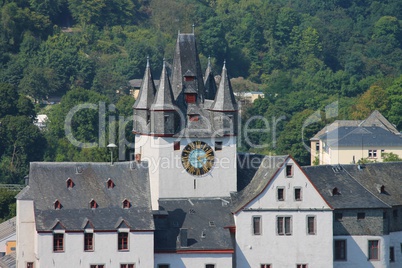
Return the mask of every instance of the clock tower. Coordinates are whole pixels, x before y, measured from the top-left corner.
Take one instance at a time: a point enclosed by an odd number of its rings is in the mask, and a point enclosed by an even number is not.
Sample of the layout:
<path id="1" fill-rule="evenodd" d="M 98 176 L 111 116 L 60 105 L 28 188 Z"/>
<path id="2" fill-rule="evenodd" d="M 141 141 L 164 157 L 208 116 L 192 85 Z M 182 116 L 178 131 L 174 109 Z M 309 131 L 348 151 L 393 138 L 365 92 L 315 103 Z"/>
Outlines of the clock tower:
<path id="1" fill-rule="evenodd" d="M 158 210 L 158 200 L 162 198 L 196 198 L 229 197 L 231 192 L 237 191 L 236 149 L 238 108 L 226 69 L 226 64 L 224 64 L 219 85 L 216 85 L 210 62 L 203 78 L 196 43 L 195 34 L 178 34 L 172 67 L 169 71 L 164 61 L 158 89 L 155 88 L 151 70 L 148 61 L 139 95 L 133 107 L 134 111 L 135 154 L 137 159 L 148 162 L 151 186 L 152 206 L 154 210 Z"/>

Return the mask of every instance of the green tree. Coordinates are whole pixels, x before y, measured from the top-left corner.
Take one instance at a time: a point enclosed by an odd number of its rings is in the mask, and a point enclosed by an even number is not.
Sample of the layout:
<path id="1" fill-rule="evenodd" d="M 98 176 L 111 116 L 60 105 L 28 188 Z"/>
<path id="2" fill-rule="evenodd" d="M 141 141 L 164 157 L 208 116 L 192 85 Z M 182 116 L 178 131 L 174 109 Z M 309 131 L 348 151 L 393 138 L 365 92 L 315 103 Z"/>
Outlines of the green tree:
<path id="1" fill-rule="evenodd" d="M 389 162 L 402 161 L 402 157 L 401 159 L 397 154 L 391 152 L 389 153 L 382 153 L 383 161 L 384 162 Z"/>

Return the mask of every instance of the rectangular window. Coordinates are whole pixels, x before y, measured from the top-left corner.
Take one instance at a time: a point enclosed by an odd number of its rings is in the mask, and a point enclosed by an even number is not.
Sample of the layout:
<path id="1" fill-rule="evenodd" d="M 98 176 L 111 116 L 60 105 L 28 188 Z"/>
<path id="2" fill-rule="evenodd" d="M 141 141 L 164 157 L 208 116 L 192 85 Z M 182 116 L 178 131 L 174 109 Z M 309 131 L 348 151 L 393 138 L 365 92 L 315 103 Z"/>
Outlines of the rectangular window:
<path id="1" fill-rule="evenodd" d="M 277 200 L 280 201 L 284 201 L 284 188 L 277 188 Z"/>
<path id="2" fill-rule="evenodd" d="M 105 265 L 103 264 L 97 264 L 93 265 L 90 265 L 90 268 L 105 268 Z"/>
<path id="3" fill-rule="evenodd" d="M 87 251 L 93 251 L 94 249 L 93 237 L 93 233 L 85 233 L 84 236 L 84 250 Z"/>
<path id="4" fill-rule="evenodd" d="M 128 250 L 128 233 L 124 232 L 119 232 L 118 235 L 118 250 Z"/>
<path id="5" fill-rule="evenodd" d="M 286 165 L 286 177 L 292 177 L 293 175 L 293 165 Z"/>
<path id="6" fill-rule="evenodd" d="M 307 219 L 307 233 L 310 235 L 315 235 L 316 233 L 316 220 L 315 216 L 308 216 Z"/>
<path id="7" fill-rule="evenodd" d="M 301 188 L 295 188 L 294 191 L 294 195 L 295 201 L 302 201 L 302 197 Z"/>
<path id="8" fill-rule="evenodd" d="M 64 234 L 63 234 L 55 233 L 57 234 L 53 234 L 53 251 L 56 252 L 60 252 L 64 251 Z"/>
<path id="9" fill-rule="evenodd" d="M 307 264 L 298 264 L 297 263 L 296 268 L 308 268 Z"/>
<path id="10" fill-rule="evenodd" d="M 216 141 L 215 144 L 215 151 L 219 151 L 222 150 L 222 142 L 220 141 Z"/>
<path id="11" fill-rule="evenodd" d="M 292 235 L 291 217 L 277 217 L 277 234 L 280 235 Z"/>
<path id="12" fill-rule="evenodd" d="M 346 240 L 335 240 L 334 243 L 334 260 L 337 261 L 346 261 Z"/>
<path id="13" fill-rule="evenodd" d="M 368 150 L 368 157 L 371 158 L 377 158 L 377 150 Z"/>
<path id="14" fill-rule="evenodd" d="M 32 262 L 28 262 L 26 267 L 29 268 L 34 268 L 34 263 Z"/>
<path id="15" fill-rule="evenodd" d="M 186 94 L 185 95 L 185 99 L 187 103 L 196 103 L 196 94 L 192 93 L 188 93 Z"/>
<path id="16" fill-rule="evenodd" d="M 215 264 L 207 264 L 206 263 L 205 268 L 215 268 Z"/>
<path id="17" fill-rule="evenodd" d="M 271 268 L 271 264 L 262 264 L 261 263 L 260 268 Z"/>
<path id="18" fill-rule="evenodd" d="M 191 122 L 195 122 L 199 121 L 199 115 L 189 115 L 189 121 Z"/>
<path id="19" fill-rule="evenodd" d="M 390 254 L 389 259 L 390 257 L 390 262 L 395 262 L 395 256 L 394 247 L 390 247 Z"/>
<path id="20" fill-rule="evenodd" d="M 171 266 L 168 264 L 158 264 L 158 266 L 156 267 L 161 268 L 168 268 Z"/>
<path id="21" fill-rule="evenodd" d="M 335 220 L 336 221 L 342 221 L 343 215 L 342 213 L 335 213 L 335 218 L 334 216 Z"/>
<path id="22" fill-rule="evenodd" d="M 253 234 L 256 235 L 261 235 L 261 218 L 260 216 L 256 216 L 254 217 L 253 218 Z"/>
<path id="23" fill-rule="evenodd" d="M 358 220 L 362 220 L 365 219 L 365 213 L 357 213 L 357 218 Z"/>
<path id="24" fill-rule="evenodd" d="M 180 150 L 180 141 L 175 141 L 173 146 L 175 151 Z"/>
<path id="25" fill-rule="evenodd" d="M 368 243 L 368 256 L 369 260 L 379 260 L 379 240 L 369 240 Z"/>
<path id="26" fill-rule="evenodd" d="M 120 268 L 135 268 L 135 265 L 133 264 L 122 264 L 121 263 Z"/>
<path id="27" fill-rule="evenodd" d="M 320 143 L 318 142 L 316 142 L 316 151 L 319 151 L 320 147 Z"/>

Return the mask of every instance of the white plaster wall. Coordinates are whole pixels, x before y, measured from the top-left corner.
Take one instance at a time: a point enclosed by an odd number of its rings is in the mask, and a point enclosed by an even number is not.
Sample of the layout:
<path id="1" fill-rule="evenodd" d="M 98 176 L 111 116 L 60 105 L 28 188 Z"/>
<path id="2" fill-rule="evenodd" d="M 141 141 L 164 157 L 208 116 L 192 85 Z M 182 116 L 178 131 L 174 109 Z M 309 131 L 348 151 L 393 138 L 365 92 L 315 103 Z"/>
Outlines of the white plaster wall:
<path id="1" fill-rule="evenodd" d="M 37 254 L 36 240 L 35 235 L 35 225 L 34 214 L 33 201 L 29 200 L 17 200 L 16 233 L 16 237 L 17 241 L 16 246 L 16 255 L 17 263 L 16 261 L 17 268 L 26 268 L 26 262 L 35 262 Z"/>
<path id="2" fill-rule="evenodd" d="M 348 259 L 345 261 L 334 261 L 334 268 L 357 268 L 355 267 L 364 268 L 379 268 L 390 267 L 389 262 L 389 236 L 334 236 L 334 239 L 346 239 L 347 243 L 346 247 L 347 251 L 346 258 Z M 368 261 L 368 240 L 379 240 L 380 254 L 380 260 Z"/>
<path id="3" fill-rule="evenodd" d="M 235 216 L 236 230 L 236 257 L 237 267 L 259 267 L 263 263 L 270 264 L 274 267 L 296 267 L 296 264 L 308 264 L 308 267 L 332 267 L 333 262 L 332 241 L 332 215 L 331 211 L 248 211 L 242 212 Z M 276 222 L 278 216 L 292 216 L 292 235 L 288 236 L 277 235 Z M 262 226 L 261 235 L 254 235 L 252 228 L 252 216 L 261 216 Z M 307 235 L 307 216 L 316 216 L 316 235 Z"/>
<path id="4" fill-rule="evenodd" d="M 317 209 L 330 209 L 329 205 L 325 201 L 317 191 L 300 168 L 296 165 L 292 159 L 289 159 L 282 167 L 260 196 L 253 200 L 247 207 L 251 209 L 267 208 L 274 209 L 307 209 L 313 211 Z M 300 201 L 295 201 L 294 196 L 294 188 L 301 188 L 302 200 Z M 278 187 L 284 188 L 284 201 L 278 201 L 277 196 L 277 191 Z M 286 167 L 287 163 L 293 165 L 293 177 L 286 177 Z M 277 165 L 274 163 L 270 163 L 270 165 Z M 271 178 L 267 177 L 268 181 Z"/>
<path id="5" fill-rule="evenodd" d="M 232 267 L 232 254 L 181 254 L 169 253 L 171 254 L 165 253 L 155 253 L 155 268 L 157 268 L 159 264 L 169 264 L 171 268 L 205 268 L 205 264 L 215 264 L 215 267 L 220 268 L 228 268 Z"/>
<path id="6" fill-rule="evenodd" d="M 222 141 L 224 148 L 220 151 L 214 151 L 215 157 L 215 162 L 212 171 L 203 176 L 193 176 L 186 172 L 181 163 L 181 157 L 182 151 L 186 145 L 192 141 L 200 140 L 214 148 L 214 142 L 210 139 L 202 139 L 195 138 L 191 140 L 183 139 L 180 140 L 180 150 L 174 150 L 173 145 L 176 138 L 168 138 L 145 136 L 136 136 L 136 153 L 141 152 L 142 160 L 148 162 L 149 166 L 151 185 L 152 205 L 153 209 L 158 209 L 157 199 L 162 198 L 201 197 L 214 197 L 229 196 L 231 191 L 237 191 L 236 166 L 236 137 L 224 137 L 216 141 Z"/>
<path id="7" fill-rule="evenodd" d="M 82 267 L 87 268 L 92 264 L 104 264 L 106 268 L 120 267 L 121 263 L 135 263 L 135 268 L 146 268 L 153 267 L 154 263 L 154 255 L 153 232 L 130 232 L 129 237 L 129 251 L 118 251 L 117 246 L 117 232 L 110 233 L 108 232 L 94 232 L 94 244 L 95 250 L 92 252 L 84 252 L 84 233 L 65 233 L 65 251 L 57 253 L 53 252 L 53 233 L 42 233 L 38 234 L 38 245 L 40 258 L 35 267 L 38 268 L 49 268 L 54 267 L 61 268 Z"/>
<path id="8" fill-rule="evenodd" d="M 308 264 L 308 267 L 332 267 L 333 262 L 332 239 L 333 234 L 332 223 L 332 210 L 311 183 L 300 168 L 289 158 L 272 179 L 267 188 L 256 198 L 246 206 L 244 210 L 235 214 L 236 234 L 236 260 L 238 267 L 260 267 L 261 263 L 271 264 L 275 267 L 296 267 L 296 264 Z M 277 235 L 277 216 L 291 216 L 292 235 Z M 261 216 L 262 235 L 253 235 L 252 216 Z M 316 220 L 316 235 L 307 234 L 307 216 L 314 216 Z M 294 197 L 294 187 L 302 188 L 302 201 L 296 201 Z M 277 201 L 277 187 L 284 187 L 284 201 Z M 286 177 L 286 168 L 289 164 L 293 165 L 293 177 Z M 274 167 L 278 163 L 268 163 Z M 267 180 L 270 179 L 267 173 Z"/>
<path id="9" fill-rule="evenodd" d="M 383 162 L 381 155 L 381 150 L 384 150 L 384 153 L 389 153 L 391 152 L 398 155 L 400 157 L 402 157 L 402 148 L 392 147 L 379 147 L 366 146 L 362 147 L 349 147 L 331 148 L 330 153 L 322 152 L 321 159 L 322 160 L 321 164 L 351 164 L 353 161 L 353 155 L 355 158 L 355 162 L 362 158 L 368 158 L 368 150 L 377 150 L 377 158 L 369 158 L 369 160 L 377 162 Z"/>
<path id="10" fill-rule="evenodd" d="M 393 268 L 398 268 L 402 267 L 402 231 L 398 231 L 400 232 L 394 232 L 390 233 L 389 238 L 390 236 L 390 243 L 389 247 L 394 247 L 395 257 L 395 262 L 390 263 L 390 267 Z"/>

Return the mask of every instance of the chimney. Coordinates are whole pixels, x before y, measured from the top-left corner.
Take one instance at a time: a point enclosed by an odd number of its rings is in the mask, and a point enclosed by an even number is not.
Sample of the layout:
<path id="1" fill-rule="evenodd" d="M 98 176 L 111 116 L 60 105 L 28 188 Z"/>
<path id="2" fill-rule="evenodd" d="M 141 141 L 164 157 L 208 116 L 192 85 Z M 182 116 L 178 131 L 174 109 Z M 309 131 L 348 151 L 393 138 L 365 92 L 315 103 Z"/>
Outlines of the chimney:
<path id="1" fill-rule="evenodd" d="M 28 175 L 24 177 L 25 183 L 25 185 L 29 185 L 29 175 Z"/>
<path id="2" fill-rule="evenodd" d="M 179 239 L 180 245 L 180 247 L 188 247 L 188 229 L 187 229 L 181 228 L 183 229 L 180 229 Z"/>

